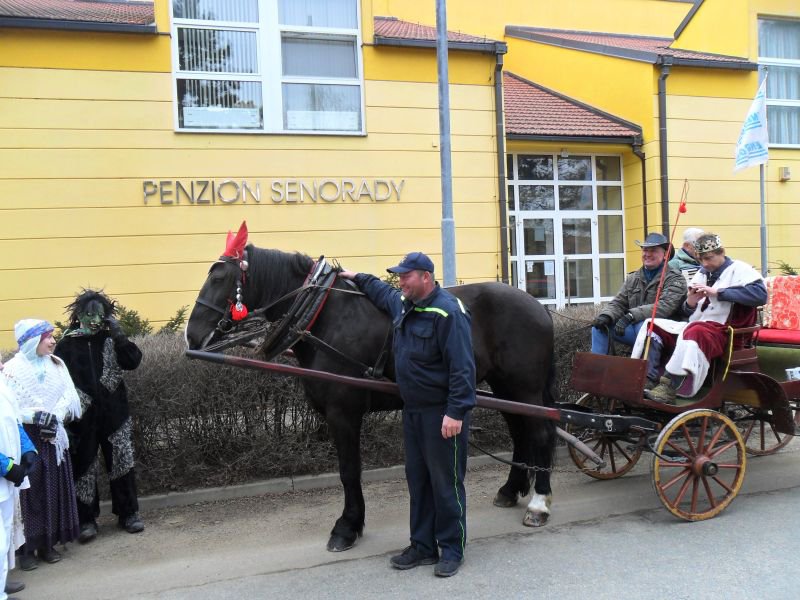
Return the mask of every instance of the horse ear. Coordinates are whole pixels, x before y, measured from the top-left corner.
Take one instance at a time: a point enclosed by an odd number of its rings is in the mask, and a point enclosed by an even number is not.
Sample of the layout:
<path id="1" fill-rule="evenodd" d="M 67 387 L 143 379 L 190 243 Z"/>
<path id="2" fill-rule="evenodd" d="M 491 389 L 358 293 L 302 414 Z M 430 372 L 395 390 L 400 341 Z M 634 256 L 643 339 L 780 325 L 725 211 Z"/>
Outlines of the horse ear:
<path id="1" fill-rule="evenodd" d="M 241 258 L 248 239 L 248 233 L 246 221 L 243 221 L 236 235 L 232 234 L 229 230 L 226 242 L 226 247 L 223 255 L 233 258 Z"/>

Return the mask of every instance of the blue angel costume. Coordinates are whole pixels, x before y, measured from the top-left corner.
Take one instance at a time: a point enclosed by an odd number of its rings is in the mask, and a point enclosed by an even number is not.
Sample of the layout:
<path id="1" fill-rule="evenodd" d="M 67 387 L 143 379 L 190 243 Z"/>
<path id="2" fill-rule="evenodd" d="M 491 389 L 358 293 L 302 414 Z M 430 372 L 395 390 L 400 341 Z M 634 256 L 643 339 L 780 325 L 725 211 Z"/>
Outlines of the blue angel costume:
<path id="1" fill-rule="evenodd" d="M 466 538 L 466 504 L 464 484 L 470 412 L 475 405 L 475 365 L 472 347 L 470 315 L 459 299 L 438 286 L 425 298 L 414 303 L 403 297 L 400 291 L 367 274 L 360 273 L 354 278 L 357 285 L 377 307 L 390 315 L 393 321 L 393 346 L 396 378 L 404 404 L 403 423 L 407 480 L 411 502 L 410 517 L 410 537 L 412 545 L 424 557 L 437 557 L 440 549 L 442 560 L 462 561 Z M 445 415 L 462 422 L 461 433 L 448 439 L 442 437 L 442 420 Z"/>

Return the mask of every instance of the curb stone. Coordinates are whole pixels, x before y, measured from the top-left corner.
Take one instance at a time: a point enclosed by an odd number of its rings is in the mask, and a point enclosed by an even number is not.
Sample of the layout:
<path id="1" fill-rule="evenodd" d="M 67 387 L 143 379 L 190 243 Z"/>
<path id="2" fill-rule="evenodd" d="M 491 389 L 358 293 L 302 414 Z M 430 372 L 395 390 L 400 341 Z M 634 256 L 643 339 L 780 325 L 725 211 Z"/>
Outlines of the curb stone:
<path id="1" fill-rule="evenodd" d="M 206 488 L 140 497 L 138 501 L 140 510 L 145 511 L 184 506 L 200 503 L 263 495 L 337 487 L 341 485 L 338 472 L 323 474 L 278 478 L 236 485 Z M 362 482 L 376 482 L 405 478 L 404 465 L 367 470 L 362 472 Z M 488 456 L 468 457 L 467 469 L 495 464 L 495 460 Z M 111 501 L 100 501 L 101 513 L 106 514 L 111 511 Z M 512 455 L 509 451 L 495 455 L 509 461 Z"/>

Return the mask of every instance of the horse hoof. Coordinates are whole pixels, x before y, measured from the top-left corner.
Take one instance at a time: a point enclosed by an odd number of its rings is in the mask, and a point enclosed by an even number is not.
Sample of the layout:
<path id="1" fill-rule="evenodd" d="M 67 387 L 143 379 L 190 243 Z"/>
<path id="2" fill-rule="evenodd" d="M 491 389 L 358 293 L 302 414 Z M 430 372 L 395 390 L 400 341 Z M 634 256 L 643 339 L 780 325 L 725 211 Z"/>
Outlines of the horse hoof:
<path id="1" fill-rule="evenodd" d="M 527 511 L 523 519 L 523 525 L 530 527 L 539 527 L 544 526 L 547 522 L 549 517 L 549 513 L 539 512 Z"/>
<path id="2" fill-rule="evenodd" d="M 357 535 L 351 538 L 338 535 L 332 535 L 329 540 L 327 546 L 327 550 L 331 552 L 340 552 L 348 550 L 355 546 L 357 538 Z"/>
<path id="3" fill-rule="evenodd" d="M 498 492 L 495 497 L 493 501 L 494 506 L 504 508 L 508 508 L 513 507 L 517 505 L 517 498 L 510 498 L 502 493 Z"/>

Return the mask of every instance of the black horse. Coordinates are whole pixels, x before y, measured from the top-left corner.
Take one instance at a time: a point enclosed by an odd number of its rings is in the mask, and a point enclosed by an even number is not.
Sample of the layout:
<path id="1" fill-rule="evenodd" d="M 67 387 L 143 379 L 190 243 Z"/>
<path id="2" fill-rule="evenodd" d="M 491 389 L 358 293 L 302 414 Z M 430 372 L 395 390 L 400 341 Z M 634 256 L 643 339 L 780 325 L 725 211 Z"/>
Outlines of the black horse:
<path id="1" fill-rule="evenodd" d="M 555 400 L 553 357 L 553 328 L 550 316 L 541 304 L 525 292 L 500 283 L 481 283 L 448 288 L 470 308 L 478 381 L 486 381 L 498 397 L 523 403 L 550 406 Z M 222 311 L 225 322 L 236 302 L 236 289 L 240 286 L 243 304 L 251 309 L 265 307 L 303 285 L 315 262 L 306 255 L 257 248 L 251 245 L 247 247 L 247 264 L 225 255 L 212 266 L 187 324 L 186 337 L 190 349 L 201 349 L 225 336 L 218 328 Z M 361 485 L 360 434 L 364 414 L 369 411 L 396 410 L 403 408 L 399 397 L 364 391 L 339 384 L 307 379 L 303 381 L 308 402 L 325 417 L 338 454 L 340 476 L 345 496 L 344 509 L 334 526 L 327 546 L 329 551 L 343 551 L 353 546 L 364 529 L 365 508 Z M 365 297 L 354 293 L 347 283 L 337 280 L 311 330 L 313 334 L 354 360 L 372 366 L 380 354 L 390 329 L 390 320 Z M 547 469 L 552 465 L 555 436 L 554 422 L 504 413 L 513 442 L 513 461 Z M 549 470 L 536 470 L 534 478 L 527 469 L 512 467 L 506 483 L 500 488 L 493 503 L 508 508 L 529 493 L 532 482 L 535 489 L 522 523 L 529 526 L 542 526 L 548 518 L 551 495 Z M 349 360 L 304 341 L 293 346 L 296 357 L 302 367 L 353 376 L 364 376 L 360 369 Z M 274 305 L 264 313 L 268 321 L 278 320 L 289 309 L 291 298 Z M 393 380 L 394 366 L 390 356 L 384 375 Z M 248 269 L 242 279 L 242 267 Z"/>

